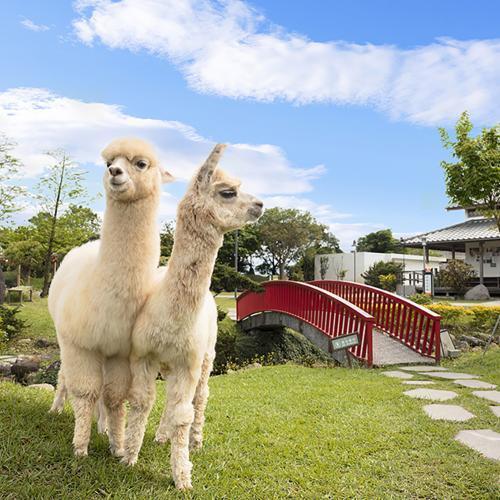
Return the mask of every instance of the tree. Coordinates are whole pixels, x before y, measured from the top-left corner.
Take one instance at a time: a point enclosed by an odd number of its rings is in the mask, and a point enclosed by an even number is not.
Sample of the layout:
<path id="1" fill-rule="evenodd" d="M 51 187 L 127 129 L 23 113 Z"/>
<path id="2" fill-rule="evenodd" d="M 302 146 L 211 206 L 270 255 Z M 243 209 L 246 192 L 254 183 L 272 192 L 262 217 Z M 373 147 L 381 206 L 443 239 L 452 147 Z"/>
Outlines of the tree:
<path id="1" fill-rule="evenodd" d="M 0 227 L 12 221 L 12 215 L 16 212 L 22 209 L 22 204 L 19 199 L 25 195 L 24 188 L 8 183 L 18 174 L 18 170 L 21 164 L 20 161 L 11 154 L 15 144 L 7 139 L 4 135 L 0 135 Z M 5 295 L 5 280 L 2 266 L 0 261 L 0 304 L 3 304 Z"/>
<path id="2" fill-rule="evenodd" d="M 20 198 L 24 197 L 26 193 L 25 188 L 15 185 L 8 183 L 17 176 L 21 162 L 11 154 L 15 144 L 7 139 L 4 135 L 0 135 L 0 226 L 11 222 L 12 215 L 23 208 Z"/>
<path id="3" fill-rule="evenodd" d="M 238 244 L 238 258 L 237 269 L 241 272 L 253 273 L 253 269 L 252 258 L 260 247 L 258 231 L 256 225 L 252 224 L 243 227 L 237 231 L 233 231 L 225 235 L 223 244 L 218 253 L 217 262 L 229 266 L 235 267 L 235 257 L 236 237 Z"/>
<path id="4" fill-rule="evenodd" d="M 317 222 L 309 212 L 292 209 L 276 208 L 267 209 L 256 225 L 261 249 L 258 254 L 262 261 L 258 268 L 267 274 L 279 274 L 280 279 L 286 279 L 286 269 L 305 255 L 306 250 L 315 246 L 320 247 L 327 237 L 332 244 L 334 237 L 328 231 L 326 226 Z"/>
<path id="5" fill-rule="evenodd" d="M 451 260 L 446 265 L 439 273 L 440 284 L 450 288 L 460 296 L 464 295 L 467 289 L 467 286 L 470 281 L 475 275 L 474 268 L 470 265 L 460 260 Z"/>
<path id="6" fill-rule="evenodd" d="M 404 267 L 402 263 L 380 261 L 373 264 L 366 272 L 362 274 L 366 284 L 369 285 L 384 289 L 395 289 L 397 284 L 401 282 L 401 277 Z"/>
<path id="7" fill-rule="evenodd" d="M 30 283 L 31 273 L 34 266 L 41 263 L 43 259 L 44 250 L 42 246 L 39 242 L 30 239 L 28 240 L 11 242 L 7 247 L 4 254 L 11 264 L 19 266 L 18 285 L 19 283 L 22 276 L 28 284 Z"/>
<path id="8" fill-rule="evenodd" d="M 68 201 L 84 198 L 87 194 L 86 190 L 83 186 L 83 181 L 85 173 L 81 170 L 76 168 L 70 157 L 63 150 L 59 150 L 48 153 L 54 161 L 48 168 L 47 172 L 40 180 L 36 187 L 36 196 L 42 208 L 42 210 L 47 216 L 47 238 L 44 245 L 46 250 L 44 259 L 43 286 L 41 296 L 47 296 L 50 284 L 52 255 L 53 253 L 57 227 L 59 218 L 61 214 L 61 210 Z"/>
<path id="9" fill-rule="evenodd" d="M 391 229 L 386 229 L 374 232 L 373 232 L 359 238 L 355 249 L 359 252 L 366 252 L 389 253 L 396 252 L 401 249 L 398 240 L 394 238 Z"/>
<path id="10" fill-rule="evenodd" d="M 258 283 L 247 276 L 237 271 L 232 267 L 224 264 L 216 263 L 213 270 L 211 285 L 211 289 L 216 295 L 223 291 L 227 291 L 239 289 L 240 290 L 247 290 L 260 291 L 261 287 Z"/>
<path id="11" fill-rule="evenodd" d="M 173 220 L 168 222 L 164 223 L 163 227 L 160 233 L 160 253 L 162 262 L 162 265 L 165 265 L 172 252 L 174 240 L 175 226 Z"/>
<path id="12" fill-rule="evenodd" d="M 469 136 L 473 128 L 468 112 L 463 112 L 456 124 L 455 132 L 456 137 L 454 141 L 450 139 L 449 135 L 443 127 L 439 129 L 442 143 L 445 148 L 452 150 L 455 162 L 442 161 L 441 164 L 445 172 L 446 184 L 446 191 L 452 203 L 465 207 L 476 206 L 483 215 L 494 219 L 500 232 L 500 124 L 488 129 L 484 128 L 476 137 Z"/>

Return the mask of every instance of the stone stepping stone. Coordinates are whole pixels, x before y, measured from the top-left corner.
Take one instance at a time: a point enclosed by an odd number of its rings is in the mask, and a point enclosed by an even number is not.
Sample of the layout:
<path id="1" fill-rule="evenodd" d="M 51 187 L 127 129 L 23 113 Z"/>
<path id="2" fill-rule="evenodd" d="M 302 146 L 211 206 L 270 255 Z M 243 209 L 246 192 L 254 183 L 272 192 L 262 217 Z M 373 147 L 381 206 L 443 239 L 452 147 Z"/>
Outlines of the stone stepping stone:
<path id="1" fill-rule="evenodd" d="M 490 408 L 494 414 L 498 417 L 500 417 L 500 406 L 490 406 Z"/>
<path id="2" fill-rule="evenodd" d="M 405 379 L 409 379 L 413 378 L 413 375 L 403 372 L 395 370 L 393 371 L 386 371 L 382 373 L 382 375 L 393 378 Z"/>
<path id="3" fill-rule="evenodd" d="M 500 404 L 500 391 L 495 391 L 491 390 L 493 391 L 473 391 L 472 394 L 478 397 Z"/>
<path id="4" fill-rule="evenodd" d="M 418 365 L 414 366 L 410 366 L 398 367 L 398 369 L 406 371 L 417 372 L 432 372 L 443 371 L 447 371 L 447 369 L 442 367 L 429 365 Z"/>
<path id="5" fill-rule="evenodd" d="M 470 379 L 472 380 L 455 380 L 454 383 L 461 386 L 470 388 L 487 389 L 495 389 L 497 386 L 494 384 L 492 384 L 478 380 Z"/>
<path id="6" fill-rule="evenodd" d="M 414 389 L 403 392 L 406 395 L 413 398 L 433 400 L 434 401 L 444 401 L 452 399 L 456 397 L 457 393 L 450 391 L 430 389 L 425 389 Z"/>
<path id="7" fill-rule="evenodd" d="M 498 433 L 488 429 L 484 429 L 480 430 L 468 430 L 460 431 L 455 437 L 456 440 L 480 453 L 485 457 L 496 460 L 500 460 L 500 433 Z"/>
<path id="8" fill-rule="evenodd" d="M 460 422 L 469 420 L 474 417 L 474 415 L 462 407 L 457 405 L 432 404 L 424 406 L 424 410 L 429 417 L 434 420 L 443 420 L 447 421 Z"/>
<path id="9" fill-rule="evenodd" d="M 479 376 L 477 375 L 473 375 L 465 373 L 447 372 L 425 372 L 424 375 L 436 378 L 448 379 L 452 380 L 459 379 L 472 379 L 479 378 Z"/>
<path id="10" fill-rule="evenodd" d="M 433 381 L 428 381 L 414 380 L 410 380 L 408 381 L 404 381 L 403 384 L 410 385 L 432 385 L 436 383 Z"/>

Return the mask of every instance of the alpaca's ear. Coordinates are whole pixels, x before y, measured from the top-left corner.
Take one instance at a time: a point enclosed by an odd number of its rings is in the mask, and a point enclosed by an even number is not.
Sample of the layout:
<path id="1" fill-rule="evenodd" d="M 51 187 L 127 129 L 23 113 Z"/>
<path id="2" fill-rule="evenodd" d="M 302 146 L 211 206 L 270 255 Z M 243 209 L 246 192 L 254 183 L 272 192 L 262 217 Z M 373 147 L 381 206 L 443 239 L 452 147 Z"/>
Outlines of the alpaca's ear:
<path id="1" fill-rule="evenodd" d="M 198 188 L 202 188 L 208 186 L 210 183 L 212 175 L 216 168 L 222 154 L 226 147 L 226 144 L 216 144 L 212 151 L 204 163 L 200 168 L 197 174 L 195 183 Z"/>
<path id="2" fill-rule="evenodd" d="M 167 171 L 163 169 L 164 168 L 160 166 L 160 171 L 162 183 L 165 183 L 163 184 L 174 182 L 175 178 L 174 176 Z"/>

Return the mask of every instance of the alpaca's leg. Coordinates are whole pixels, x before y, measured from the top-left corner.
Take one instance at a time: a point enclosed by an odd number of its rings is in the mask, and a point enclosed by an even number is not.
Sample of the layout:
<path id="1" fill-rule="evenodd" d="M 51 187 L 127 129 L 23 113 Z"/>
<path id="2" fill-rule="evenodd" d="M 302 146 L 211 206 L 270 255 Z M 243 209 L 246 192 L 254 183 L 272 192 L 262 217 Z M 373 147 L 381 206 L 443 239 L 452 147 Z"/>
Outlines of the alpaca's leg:
<path id="1" fill-rule="evenodd" d="M 165 404 L 164 408 L 159 425 L 156 432 L 155 439 L 156 442 L 162 444 L 166 443 L 170 438 L 171 431 L 170 427 L 171 421 L 171 417 L 173 404 L 172 400 L 168 398 L 169 390 L 169 385 L 171 378 L 167 374 L 164 386 L 165 388 Z"/>
<path id="2" fill-rule="evenodd" d="M 67 390 L 64 379 L 62 364 L 61 365 L 58 374 L 58 379 L 56 391 L 52 405 L 49 412 L 54 413 L 60 413 L 64 410 L 64 405 L 67 395 Z"/>
<path id="3" fill-rule="evenodd" d="M 74 412 L 75 420 L 75 425 L 73 443 L 75 455 L 80 456 L 86 456 L 88 452 L 88 445 L 90 438 L 93 410 L 100 393 L 102 385 L 102 361 L 101 357 L 94 353 L 87 350 L 73 346 L 65 348 L 64 382 L 69 393 Z"/>
<path id="4" fill-rule="evenodd" d="M 203 362 L 200 379 L 199 379 L 193 402 L 194 412 L 194 418 L 190 433 L 190 441 L 189 445 L 191 450 L 202 448 L 203 434 L 203 428 L 205 420 L 205 416 L 204 416 L 209 394 L 208 380 L 213 367 L 213 359 L 210 359 L 206 356 Z"/>
<path id="5" fill-rule="evenodd" d="M 107 421 L 106 410 L 102 394 L 99 399 L 95 408 L 95 415 L 97 422 L 97 429 L 99 434 L 107 434 Z"/>
<path id="6" fill-rule="evenodd" d="M 147 420 L 155 399 L 156 391 L 156 385 L 155 383 L 158 372 L 159 366 L 157 362 L 143 358 L 139 359 L 131 358 L 130 367 L 132 374 L 132 381 L 129 396 L 130 407 L 128 417 L 128 422 L 125 435 L 124 455 L 121 461 L 126 464 L 131 465 L 136 463 L 143 441 Z"/>
<path id="7" fill-rule="evenodd" d="M 171 464 L 173 477 L 176 487 L 182 490 L 191 488 L 191 473 L 192 465 L 189 459 L 189 438 L 190 428 L 194 419 L 193 400 L 201 371 L 201 363 L 196 367 L 180 366 L 172 367 L 171 380 L 169 384 L 169 398 L 173 403 L 171 416 Z"/>
<path id="8" fill-rule="evenodd" d="M 131 377 L 129 359 L 120 357 L 114 357 L 105 359 L 103 373 L 104 377 L 103 394 L 102 398 L 104 403 L 107 427 L 111 453 L 116 456 L 123 456 L 123 447 L 125 423 L 125 402 L 130 386 Z"/>

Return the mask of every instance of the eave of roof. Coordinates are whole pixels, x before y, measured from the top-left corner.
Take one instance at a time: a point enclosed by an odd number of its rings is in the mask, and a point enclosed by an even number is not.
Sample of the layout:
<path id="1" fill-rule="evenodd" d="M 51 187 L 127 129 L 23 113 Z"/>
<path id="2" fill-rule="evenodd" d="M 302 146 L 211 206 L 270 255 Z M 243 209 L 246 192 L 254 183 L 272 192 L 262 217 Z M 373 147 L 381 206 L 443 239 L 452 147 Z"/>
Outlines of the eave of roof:
<path id="1" fill-rule="evenodd" d="M 425 236 L 427 246 L 447 244 L 448 243 L 459 243 L 500 240 L 500 232 L 497 227 L 494 219 L 479 218 L 481 219 L 472 219 L 450 226 L 425 233 L 420 234 L 402 241 L 403 245 L 410 246 L 422 246 L 422 240 Z"/>

